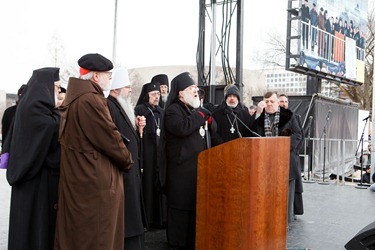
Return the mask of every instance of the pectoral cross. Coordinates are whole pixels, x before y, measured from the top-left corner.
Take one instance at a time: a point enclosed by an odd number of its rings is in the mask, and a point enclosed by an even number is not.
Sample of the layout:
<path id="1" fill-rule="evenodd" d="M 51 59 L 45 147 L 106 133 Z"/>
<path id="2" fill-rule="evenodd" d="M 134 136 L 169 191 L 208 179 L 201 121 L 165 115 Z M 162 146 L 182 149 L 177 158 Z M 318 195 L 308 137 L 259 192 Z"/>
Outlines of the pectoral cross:
<path id="1" fill-rule="evenodd" d="M 233 126 L 230 128 L 231 133 L 234 134 L 235 130 Z"/>

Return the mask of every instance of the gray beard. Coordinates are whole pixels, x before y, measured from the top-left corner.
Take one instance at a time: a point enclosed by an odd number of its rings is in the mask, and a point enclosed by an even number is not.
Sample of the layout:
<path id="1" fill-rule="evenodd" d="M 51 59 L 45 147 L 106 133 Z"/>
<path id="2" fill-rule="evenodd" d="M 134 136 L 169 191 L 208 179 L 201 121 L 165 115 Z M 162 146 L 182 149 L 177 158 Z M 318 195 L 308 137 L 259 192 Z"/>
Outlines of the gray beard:
<path id="1" fill-rule="evenodd" d="M 168 98 L 168 94 L 167 94 L 163 96 L 161 96 L 163 102 L 166 103 Z"/>
<path id="2" fill-rule="evenodd" d="M 237 107 L 239 102 L 238 102 L 235 104 L 234 105 L 230 104 L 228 103 L 230 102 L 226 102 L 227 106 L 228 106 L 232 108 L 236 108 Z"/>
<path id="3" fill-rule="evenodd" d="M 131 98 L 129 97 L 125 98 L 121 96 L 119 96 L 116 98 L 122 108 L 125 112 L 129 119 L 134 129 L 136 129 L 135 120 L 134 106 L 131 101 Z"/>

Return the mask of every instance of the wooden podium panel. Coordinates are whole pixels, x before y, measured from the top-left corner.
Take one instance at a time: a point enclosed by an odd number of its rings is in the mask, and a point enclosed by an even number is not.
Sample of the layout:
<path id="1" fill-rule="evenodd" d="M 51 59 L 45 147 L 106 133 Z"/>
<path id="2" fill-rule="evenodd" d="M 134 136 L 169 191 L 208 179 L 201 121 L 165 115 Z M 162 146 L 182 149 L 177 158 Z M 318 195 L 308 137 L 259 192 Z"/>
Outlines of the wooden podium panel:
<path id="1" fill-rule="evenodd" d="M 196 234 L 196 250 L 236 250 L 249 249 L 253 250 L 270 249 L 286 249 L 287 208 L 289 173 L 290 141 L 288 137 L 271 137 L 267 138 L 241 138 L 223 144 L 200 153 L 198 160 L 197 201 Z"/>

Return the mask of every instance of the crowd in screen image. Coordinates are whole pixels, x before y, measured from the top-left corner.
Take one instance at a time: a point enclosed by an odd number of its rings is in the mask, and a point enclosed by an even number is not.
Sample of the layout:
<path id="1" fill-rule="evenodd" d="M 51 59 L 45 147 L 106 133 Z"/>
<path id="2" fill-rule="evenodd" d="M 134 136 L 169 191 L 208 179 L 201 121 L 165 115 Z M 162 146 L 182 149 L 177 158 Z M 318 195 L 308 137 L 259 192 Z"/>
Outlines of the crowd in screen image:
<path id="1" fill-rule="evenodd" d="M 346 48 L 353 48 L 354 57 L 358 60 L 363 61 L 365 60 L 366 27 L 354 21 L 350 18 L 347 12 L 336 13 L 325 6 L 319 4 L 319 1 L 314 1 L 304 0 L 300 9 L 301 21 L 301 50 L 307 55 L 321 58 L 329 62 L 333 62 L 339 65 L 339 67 L 345 67 L 344 63 L 346 59 Z M 314 69 L 331 73 L 326 64 L 322 63 Z M 339 69 L 337 73 L 340 76 L 345 73 L 345 69 Z"/>
<path id="2" fill-rule="evenodd" d="M 170 81 L 167 75 L 161 72 L 144 83 L 136 105 L 131 100 L 133 92 L 128 70 L 124 67 L 114 67 L 111 61 L 98 53 L 84 54 L 78 61 L 79 75 L 70 77 L 66 87 L 60 86 L 60 68 L 50 67 L 36 69 L 28 82 L 19 88 L 17 104 L 5 112 L 2 121 L 3 140 L 2 157 L 7 153 L 6 177 L 11 189 L 8 250 L 30 249 L 47 250 L 86 249 L 145 250 L 145 234 L 151 230 L 165 230 L 165 240 L 170 249 L 195 249 L 198 154 L 201 152 L 239 138 L 250 137 L 269 137 L 290 136 L 290 165 L 284 170 L 289 172 L 288 201 L 288 223 L 292 222 L 303 213 L 301 170 L 298 154 L 304 139 L 304 133 L 298 116 L 288 109 L 288 97 L 274 92 L 265 93 L 262 101 L 249 107 L 243 102 L 238 86 L 229 83 L 225 88 L 221 103 L 216 104 L 208 103 L 203 88 L 197 85 L 196 81 L 189 72 L 181 72 Z"/>

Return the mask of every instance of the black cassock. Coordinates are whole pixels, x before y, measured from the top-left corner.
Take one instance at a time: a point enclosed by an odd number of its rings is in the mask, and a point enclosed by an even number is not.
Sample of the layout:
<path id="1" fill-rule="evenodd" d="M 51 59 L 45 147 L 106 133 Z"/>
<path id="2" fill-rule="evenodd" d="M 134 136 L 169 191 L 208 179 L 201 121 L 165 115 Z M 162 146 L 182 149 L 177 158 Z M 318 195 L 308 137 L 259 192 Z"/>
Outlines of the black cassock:
<path id="1" fill-rule="evenodd" d="M 12 187 L 10 213 L 8 250 L 28 249 L 53 249 L 56 214 L 57 192 L 58 186 L 60 158 L 60 146 L 58 142 L 58 134 L 60 117 L 54 101 L 54 82 L 59 73 L 59 68 L 45 68 L 43 69 L 35 70 L 27 85 L 27 88 L 18 104 L 14 120 L 13 132 L 11 136 L 10 153 L 7 175 L 7 180 Z"/>
<path id="2" fill-rule="evenodd" d="M 113 120 L 121 134 L 126 137 L 129 141 L 125 143 L 132 156 L 134 163 L 130 171 L 124 174 L 125 215 L 125 237 L 128 238 L 143 235 L 146 224 L 144 210 L 142 188 L 141 172 L 139 162 L 140 164 L 139 147 L 139 138 L 128 117 L 115 98 L 108 96 L 108 105 Z M 125 249 L 127 243 L 125 239 Z"/>
<path id="3" fill-rule="evenodd" d="M 135 114 L 146 118 L 146 125 L 143 132 L 142 146 L 143 160 L 143 168 L 142 181 L 146 214 L 148 223 L 151 228 L 159 228 L 165 226 L 166 220 L 166 196 L 160 192 L 157 168 L 159 167 L 160 162 L 158 156 L 160 132 L 160 127 L 164 112 L 163 108 L 157 107 L 152 107 L 147 103 L 143 103 L 136 106 L 135 110 Z"/>
<path id="4" fill-rule="evenodd" d="M 193 109 L 189 108 L 180 101 L 177 100 L 166 108 L 163 128 L 165 128 L 165 135 L 162 139 L 165 143 L 166 163 L 166 174 L 166 187 L 168 206 L 167 239 L 170 246 L 188 247 L 193 247 L 195 240 L 196 193 L 197 191 L 197 170 L 198 154 L 206 149 L 206 140 L 202 130 L 205 125 L 205 119 L 197 112 Z"/>

